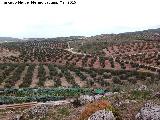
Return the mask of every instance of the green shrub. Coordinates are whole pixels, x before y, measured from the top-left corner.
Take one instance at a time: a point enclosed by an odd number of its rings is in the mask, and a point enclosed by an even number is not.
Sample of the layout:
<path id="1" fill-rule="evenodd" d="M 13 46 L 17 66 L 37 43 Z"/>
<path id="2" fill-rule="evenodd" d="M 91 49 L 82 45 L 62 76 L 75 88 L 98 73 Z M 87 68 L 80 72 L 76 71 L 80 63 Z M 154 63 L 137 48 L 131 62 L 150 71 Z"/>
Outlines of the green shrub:
<path id="1" fill-rule="evenodd" d="M 150 99 L 151 95 L 151 92 L 149 91 L 143 91 L 133 90 L 135 91 L 131 91 L 130 99 Z"/>
<path id="2" fill-rule="evenodd" d="M 113 79 L 113 83 L 117 84 L 121 84 L 121 81 L 119 77 L 117 76 L 113 76 L 112 81 Z"/>
<path id="3" fill-rule="evenodd" d="M 137 82 L 136 77 L 129 77 L 128 80 L 130 83 L 136 84 Z"/>
<path id="4" fill-rule="evenodd" d="M 65 107 L 58 109 L 58 113 L 64 115 L 64 116 L 68 116 L 70 113 L 69 109 Z"/>
<path id="5" fill-rule="evenodd" d="M 111 78 L 112 74 L 110 73 L 104 72 L 103 75 L 104 78 L 107 79 Z"/>

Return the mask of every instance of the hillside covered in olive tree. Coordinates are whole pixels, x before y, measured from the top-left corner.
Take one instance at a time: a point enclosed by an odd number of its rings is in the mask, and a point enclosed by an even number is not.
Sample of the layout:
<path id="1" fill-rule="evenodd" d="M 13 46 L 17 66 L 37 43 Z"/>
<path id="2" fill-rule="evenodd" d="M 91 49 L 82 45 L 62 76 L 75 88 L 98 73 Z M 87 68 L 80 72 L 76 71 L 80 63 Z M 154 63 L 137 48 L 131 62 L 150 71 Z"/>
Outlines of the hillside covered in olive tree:
<path id="1" fill-rule="evenodd" d="M 160 97 L 159 89 L 160 87 L 160 29 L 150 29 L 148 30 L 115 34 L 103 34 L 89 37 L 81 36 L 60 37 L 54 38 L 31 38 L 19 39 L 7 37 L 0 37 L 0 108 L 1 110 L 0 117 L 6 119 L 10 119 L 18 115 L 20 120 L 35 119 L 40 119 L 38 118 L 49 120 L 53 119 L 56 120 L 96 120 L 94 116 L 104 116 L 111 115 L 112 120 L 146 120 L 152 120 L 148 118 L 146 118 L 138 112 L 143 105 L 147 103 L 152 108 L 158 111 L 153 115 L 148 113 L 152 118 L 154 115 L 159 118 L 154 120 L 159 120 L 160 116 L 156 115 L 158 114 Z M 57 106 L 55 101 L 61 101 L 66 101 L 66 105 L 59 103 Z M 153 106 L 150 102 L 156 103 L 158 107 Z M 98 110 L 107 110 L 99 113 Z M 16 112 L 12 109 L 18 108 Z M 6 113 L 10 111 L 10 115 Z M 39 113 L 34 112 L 39 110 Z M 42 105 L 37 107 L 38 104 Z M 105 111 L 110 111 L 109 113 Z"/>

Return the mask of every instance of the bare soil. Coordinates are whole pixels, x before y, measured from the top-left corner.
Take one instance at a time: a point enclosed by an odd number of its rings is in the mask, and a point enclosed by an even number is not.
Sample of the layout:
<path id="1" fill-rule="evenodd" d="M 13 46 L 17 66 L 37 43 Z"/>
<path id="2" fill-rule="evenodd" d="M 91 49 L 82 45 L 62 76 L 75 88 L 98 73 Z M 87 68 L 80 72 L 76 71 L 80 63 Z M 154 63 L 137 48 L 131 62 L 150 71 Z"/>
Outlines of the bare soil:
<path id="1" fill-rule="evenodd" d="M 37 65 L 34 70 L 32 79 L 32 83 L 31 83 L 30 87 L 36 87 L 37 84 L 39 80 L 38 77 L 38 67 L 40 66 Z"/>
<path id="2" fill-rule="evenodd" d="M 21 74 L 20 80 L 17 81 L 15 85 L 16 88 L 19 88 L 19 85 L 22 84 L 23 80 L 23 79 L 25 76 L 27 72 L 29 66 L 26 66 L 24 70 Z"/>

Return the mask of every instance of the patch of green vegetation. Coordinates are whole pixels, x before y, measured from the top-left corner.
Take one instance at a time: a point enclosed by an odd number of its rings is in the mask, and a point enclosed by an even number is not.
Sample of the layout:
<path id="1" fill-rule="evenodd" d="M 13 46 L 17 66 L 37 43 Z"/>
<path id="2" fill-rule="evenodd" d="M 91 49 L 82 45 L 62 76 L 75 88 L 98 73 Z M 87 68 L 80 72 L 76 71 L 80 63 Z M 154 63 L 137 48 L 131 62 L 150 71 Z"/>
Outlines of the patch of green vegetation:
<path id="1" fill-rule="evenodd" d="M 151 97 L 151 92 L 149 91 L 142 91 L 134 90 L 133 92 L 132 90 L 129 98 L 132 99 L 142 99 L 142 100 L 146 99 L 150 99 Z"/>
<path id="2" fill-rule="evenodd" d="M 95 42 L 87 43 L 82 46 L 80 46 L 79 50 L 80 50 L 85 53 L 95 53 L 93 54 L 99 53 L 103 53 L 101 52 L 103 48 L 105 48 L 108 44 L 108 42 L 104 41 L 106 42 L 102 42 L 98 41 L 100 42 Z M 104 55 L 104 54 L 105 53 L 101 54 Z"/>
<path id="3" fill-rule="evenodd" d="M 110 107 L 106 108 L 106 110 L 112 111 L 114 115 L 116 118 L 116 120 L 122 120 L 122 118 L 120 114 L 120 111 L 116 108 L 112 106 L 108 106 Z"/>
<path id="4" fill-rule="evenodd" d="M 68 116 L 70 113 L 69 109 L 65 107 L 58 109 L 58 113 L 65 116 Z"/>

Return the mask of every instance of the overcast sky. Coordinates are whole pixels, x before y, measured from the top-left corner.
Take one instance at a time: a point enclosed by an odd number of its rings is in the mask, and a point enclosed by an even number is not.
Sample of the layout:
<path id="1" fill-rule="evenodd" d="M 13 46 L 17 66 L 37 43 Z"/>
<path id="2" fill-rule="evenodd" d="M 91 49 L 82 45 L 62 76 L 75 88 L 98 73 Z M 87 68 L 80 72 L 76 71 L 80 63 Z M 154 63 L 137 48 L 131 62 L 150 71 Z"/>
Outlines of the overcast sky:
<path id="1" fill-rule="evenodd" d="M 0 36 L 6 36 L 22 38 L 25 37 L 49 37 L 72 36 L 76 36 L 74 35 L 83 36 L 89 36 L 103 34 L 112 33 L 116 33 L 128 31 L 133 31 L 146 29 L 151 28 L 156 28 L 160 27 L 160 0 L 75 0 L 77 4 L 71 5 L 64 4 L 56 5 L 5 5 L 2 3 L 6 0 L 1 0 L 0 3 Z M 37 1 L 48 1 L 46 0 L 34 0 Z M 28 1 L 26 0 L 22 0 L 23 2 Z M 9 0 L 11 1 L 15 1 L 17 0 Z M 62 1 L 67 2 L 67 0 Z M 53 0 L 51 1 L 57 1 Z M 47 0 L 50 1 L 52 0 Z"/>

